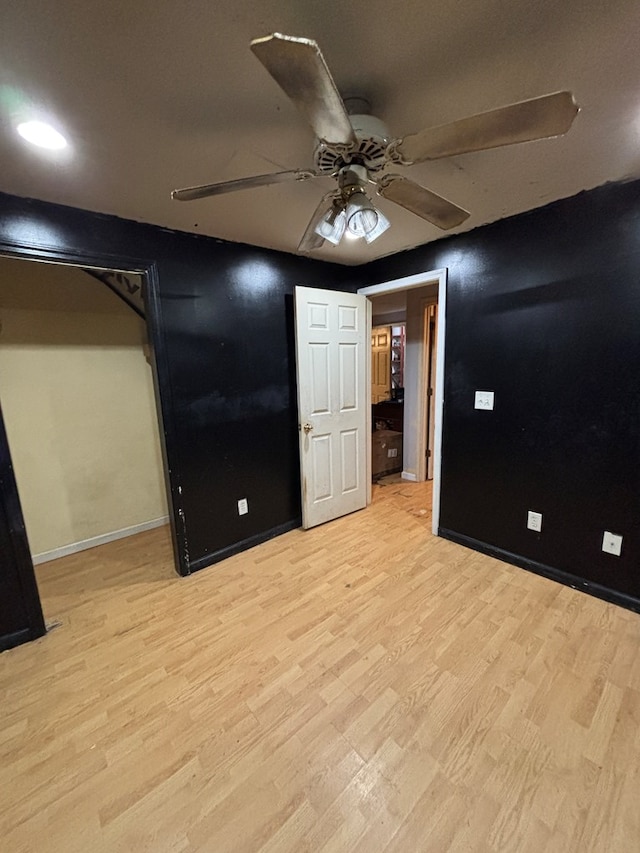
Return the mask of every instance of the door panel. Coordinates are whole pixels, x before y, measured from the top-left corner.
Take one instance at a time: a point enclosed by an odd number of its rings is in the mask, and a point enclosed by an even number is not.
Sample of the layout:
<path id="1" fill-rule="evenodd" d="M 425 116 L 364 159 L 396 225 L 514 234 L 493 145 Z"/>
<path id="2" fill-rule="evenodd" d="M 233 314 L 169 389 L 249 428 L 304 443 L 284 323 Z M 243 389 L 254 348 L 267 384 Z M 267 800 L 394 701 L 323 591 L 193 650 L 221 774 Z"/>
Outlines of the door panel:
<path id="1" fill-rule="evenodd" d="M 366 298 L 360 295 L 300 287 L 296 287 L 296 341 L 303 517 L 303 527 L 308 528 L 364 507 L 367 493 L 366 462 L 366 357 Z"/>
<path id="2" fill-rule="evenodd" d="M 347 344 L 341 343 L 339 347 L 340 371 L 340 412 L 356 411 L 358 404 L 358 379 L 357 362 L 358 352 L 357 345 L 353 344 Z"/>
<path id="3" fill-rule="evenodd" d="M 329 412 L 330 387 L 329 384 L 329 353 L 327 344 L 315 344 L 311 343 L 309 346 L 309 353 L 311 364 L 311 414 L 325 414 Z"/>
<path id="4" fill-rule="evenodd" d="M 354 430 L 346 430 L 341 433 L 341 453 L 342 489 L 343 493 L 351 492 L 357 489 L 358 485 L 357 448 L 358 433 Z"/>
<path id="5" fill-rule="evenodd" d="M 331 437 L 328 435 L 317 435 L 311 436 L 311 453 L 313 469 L 313 489 L 312 496 L 314 503 L 332 498 L 333 494 L 332 480 Z"/>

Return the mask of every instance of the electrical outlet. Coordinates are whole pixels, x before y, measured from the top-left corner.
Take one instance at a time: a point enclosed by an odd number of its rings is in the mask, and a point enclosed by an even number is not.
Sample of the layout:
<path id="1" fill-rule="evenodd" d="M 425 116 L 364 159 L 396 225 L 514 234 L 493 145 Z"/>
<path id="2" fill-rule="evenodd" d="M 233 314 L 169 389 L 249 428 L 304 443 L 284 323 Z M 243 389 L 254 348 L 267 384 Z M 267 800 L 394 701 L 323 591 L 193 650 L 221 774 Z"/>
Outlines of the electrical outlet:
<path id="1" fill-rule="evenodd" d="M 493 410 L 494 406 L 494 391 L 475 391 L 475 409 L 486 410 Z"/>
<path id="2" fill-rule="evenodd" d="M 237 504 L 238 506 L 238 514 L 243 515 L 248 514 L 248 503 L 246 498 L 238 500 Z"/>
<path id="3" fill-rule="evenodd" d="M 388 458 L 392 458 L 397 457 L 398 453 L 398 452 L 397 448 L 389 448 L 388 451 Z"/>
<path id="4" fill-rule="evenodd" d="M 542 522 L 542 514 L 538 512 L 532 511 L 528 511 L 527 526 L 528 529 L 538 532 L 541 532 Z"/>
<path id="5" fill-rule="evenodd" d="M 623 537 L 612 533 L 608 531 L 605 531 L 603 536 L 602 551 L 619 557 L 621 554 L 621 550 Z"/>

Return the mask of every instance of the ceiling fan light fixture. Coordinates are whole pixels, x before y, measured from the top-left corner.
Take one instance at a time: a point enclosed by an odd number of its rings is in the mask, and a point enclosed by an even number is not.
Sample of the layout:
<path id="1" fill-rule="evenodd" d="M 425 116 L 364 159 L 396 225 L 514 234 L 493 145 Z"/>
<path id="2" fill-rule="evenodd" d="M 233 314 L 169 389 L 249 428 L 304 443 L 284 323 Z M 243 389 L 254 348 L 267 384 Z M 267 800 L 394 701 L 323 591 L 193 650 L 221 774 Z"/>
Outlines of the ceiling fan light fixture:
<path id="1" fill-rule="evenodd" d="M 339 244 L 345 231 L 347 219 L 345 211 L 340 205 L 334 202 L 321 219 L 314 229 L 317 234 L 334 245 Z"/>
<path id="2" fill-rule="evenodd" d="M 379 216 L 378 212 L 361 188 L 351 193 L 346 206 L 346 218 L 348 230 L 357 237 L 364 237 L 369 233 L 374 231 L 378 224 Z"/>
<path id="3" fill-rule="evenodd" d="M 364 238 L 367 243 L 371 243 L 383 234 L 390 226 L 390 222 L 380 210 L 376 210 L 377 214 L 377 223 L 374 228 L 364 234 Z"/>
<path id="4" fill-rule="evenodd" d="M 346 209 L 347 234 L 358 238 L 362 237 L 369 243 L 373 242 L 390 227 L 390 223 L 383 213 L 374 206 L 362 189 L 357 189 L 350 195 Z"/>
<path id="5" fill-rule="evenodd" d="M 63 135 L 50 125 L 44 122 L 34 120 L 23 122 L 17 125 L 16 130 L 21 137 L 30 143 L 39 147 L 51 150 L 59 150 L 67 147 L 67 141 Z"/>

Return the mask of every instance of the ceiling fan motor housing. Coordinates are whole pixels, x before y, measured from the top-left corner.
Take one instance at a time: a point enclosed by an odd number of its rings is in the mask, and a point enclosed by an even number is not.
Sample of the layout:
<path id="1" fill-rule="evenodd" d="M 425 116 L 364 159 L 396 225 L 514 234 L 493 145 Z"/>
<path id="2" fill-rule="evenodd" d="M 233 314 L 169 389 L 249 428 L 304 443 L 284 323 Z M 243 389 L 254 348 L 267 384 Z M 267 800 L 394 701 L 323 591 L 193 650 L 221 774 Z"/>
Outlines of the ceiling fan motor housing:
<path id="1" fill-rule="evenodd" d="M 387 160 L 386 152 L 390 139 L 389 132 L 382 121 L 373 116 L 364 114 L 358 114 L 348 116 L 357 138 L 357 146 L 346 148 L 340 145 L 332 145 L 323 141 L 319 141 L 314 152 L 314 160 L 317 170 L 323 173 L 333 173 L 349 163 L 356 163 L 364 166 L 371 172 L 377 172 L 385 166 Z"/>

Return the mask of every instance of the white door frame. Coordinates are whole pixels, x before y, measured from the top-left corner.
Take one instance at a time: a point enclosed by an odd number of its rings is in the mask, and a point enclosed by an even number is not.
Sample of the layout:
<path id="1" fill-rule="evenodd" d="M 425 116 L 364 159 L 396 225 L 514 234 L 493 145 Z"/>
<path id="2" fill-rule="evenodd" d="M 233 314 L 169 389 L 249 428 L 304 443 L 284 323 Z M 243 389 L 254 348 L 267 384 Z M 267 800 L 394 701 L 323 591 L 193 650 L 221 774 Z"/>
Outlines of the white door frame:
<path id="1" fill-rule="evenodd" d="M 375 296 L 401 290 L 405 290 L 422 287 L 432 284 L 438 284 L 438 319 L 436 363 L 435 408 L 433 477 L 432 532 L 437 535 L 439 525 L 441 477 L 442 428 L 444 396 L 444 355 L 446 316 L 446 294 L 447 268 L 441 268 L 361 288 L 357 292 L 366 296 Z M 371 452 L 367 457 L 367 471 L 368 481 L 371 482 Z M 371 311 L 368 311 L 368 340 L 371 336 Z M 368 391 L 368 411 L 371 411 L 371 390 L 369 382 Z"/>

